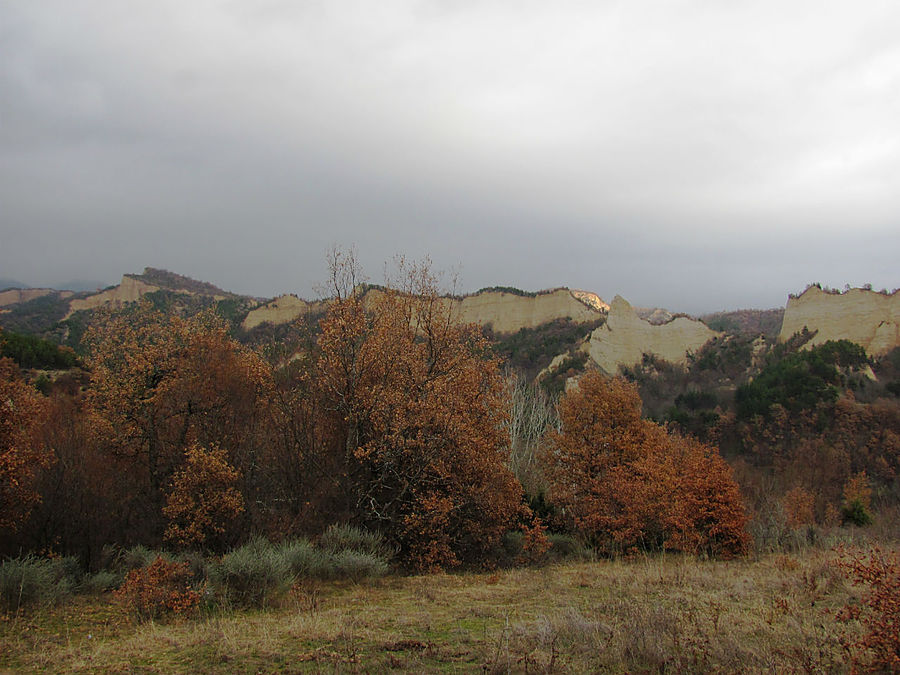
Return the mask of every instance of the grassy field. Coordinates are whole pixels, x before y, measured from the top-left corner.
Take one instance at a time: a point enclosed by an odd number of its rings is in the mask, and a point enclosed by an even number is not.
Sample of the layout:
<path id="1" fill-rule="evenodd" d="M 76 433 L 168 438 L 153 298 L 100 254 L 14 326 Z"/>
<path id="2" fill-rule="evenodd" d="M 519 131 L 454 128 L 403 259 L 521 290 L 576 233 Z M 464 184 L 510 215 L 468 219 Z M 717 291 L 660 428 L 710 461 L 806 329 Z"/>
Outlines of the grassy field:
<path id="1" fill-rule="evenodd" d="M 848 672 L 849 664 L 840 636 L 854 634 L 860 627 L 835 620 L 836 611 L 859 595 L 834 565 L 835 553 L 814 549 L 795 555 L 772 555 L 736 561 L 704 561 L 683 557 L 650 557 L 624 561 L 577 562 L 489 573 L 385 578 L 364 584 L 318 582 L 297 586 L 279 606 L 256 612 L 205 612 L 196 618 L 163 623 L 136 624 L 110 595 L 76 598 L 57 606 L 5 619 L 0 626 L 0 670 L 18 672 L 120 672 L 124 673 L 305 672 Z"/>

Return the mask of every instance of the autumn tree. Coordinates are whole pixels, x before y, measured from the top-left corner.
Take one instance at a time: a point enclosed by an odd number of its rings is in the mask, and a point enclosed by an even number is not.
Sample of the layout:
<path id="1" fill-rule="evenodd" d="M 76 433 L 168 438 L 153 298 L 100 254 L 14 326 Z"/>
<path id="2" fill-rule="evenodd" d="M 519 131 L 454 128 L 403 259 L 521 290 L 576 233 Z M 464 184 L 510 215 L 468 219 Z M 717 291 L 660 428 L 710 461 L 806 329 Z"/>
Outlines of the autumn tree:
<path id="1" fill-rule="evenodd" d="M 355 261 L 341 257 L 331 260 L 335 299 L 321 325 L 314 381 L 328 433 L 326 452 L 339 459 L 334 464 L 343 482 L 343 517 L 384 533 L 399 549 L 402 558 L 413 568 L 428 569 L 479 561 L 498 544 L 504 531 L 515 525 L 523 512 L 521 487 L 504 463 L 508 453 L 506 389 L 496 360 L 488 357 L 488 346 L 474 326 L 457 325 L 450 313 L 450 305 L 437 293 L 437 283 L 427 264 L 400 267 L 401 283 L 363 295 L 355 283 Z"/>
<path id="2" fill-rule="evenodd" d="M 860 526 L 871 524 L 872 518 L 870 512 L 872 491 L 867 474 L 863 471 L 851 477 L 844 486 L 843 495 L 842 513 L 844 521 Z"/>
<path id="3" fill-rule="evenodd" d="M 90 353 L 87 361 L 91 371 L 90 406 L 99 421 L 98 432 L 108 436 L 112 452 L 132 465 L 127 477 L 134 482 L 130 507 L 133 522 L 143 527 L 142 538 L 158 539 L 163 529 L 162 509 L 171 476 L 184 464 L 187 449 L 196 444 L 207 447 L 215 443 L 228 450 L 228 463 L 241 473 L 240 489 L 248 504 L 265 504 L 256 496 L 265 493 L 268 479 L 265 457 L 272 431 L 269 414 L 272 392 L 271 371 L 262 358 L 232 340 L 223 321 L 209 312 L 185 319 L 156 312 L 147 302 L 126 310 L 101 316 L 84 337 Z"/>
<path id="4" fill-rule="evenodd" d="M 182 548 L 202 547 L 212 550 L 221 550 L 227 528 L 244 509 L 243 497 L 236 486 L 240 477 L 240 473 L 229 464 L 224 450 L 214 444 L 209 447 L 202 447 L 194 443 L 187 451 L 183 468 L 174 474 L 163 511 L 169 522 L 165 532 L 165 539 Z"/>
<path id="5" fill-rule="evenodd" d="M 53 454 L 52 466 L 42 471 L 35 485 L 41 496 L 41 503 L 35 507 L 26 527 L 19 534 L 19 547 L 33 550 L 52 550 L 61 554 L 77 554 L 86 565 L 96 566 L 101 563 L 103 545 L 116 540 L 122 526 L 123 505 L 128 503 L 133 485 L 128 478 L 133 466 L 124 458 L 110 452 L 108 435 L 98 432 L 106 425 L 85 409 L 82 395 L 54 390 L 46 401 L 48 413 L 40 431 L 41 443 Z"/>
<path id="6" fill-rule="evenodd" d="M 10 358 L 0 358 L 0 530 L 14 531 L 20 526 L 40 497 L 34 486 L 37 472 L 51 464 L 52 455 L 40 441 L 39 430 L 46 417 L 46 404 L 42 396 L 22 379 L 16 366 Z"/>
<path id="7" fill-rule="evenodd" d="M 566 393 L 559 405 L 561 430 L 549 432 L 543 459 L 552 502 L 564 513 L 570 525 L 603 551 L 612 552 L 644 548 L 728 556 L 744 553 L 749 545 L 743 504 L 731 471 L 714 447 L 692 439 L 670 434 L 663 427 L 641 418 L 641 402 L 636 386 L 620 378 L 608 378 L 596 371 L 583 375 L 576 388 Z"/>

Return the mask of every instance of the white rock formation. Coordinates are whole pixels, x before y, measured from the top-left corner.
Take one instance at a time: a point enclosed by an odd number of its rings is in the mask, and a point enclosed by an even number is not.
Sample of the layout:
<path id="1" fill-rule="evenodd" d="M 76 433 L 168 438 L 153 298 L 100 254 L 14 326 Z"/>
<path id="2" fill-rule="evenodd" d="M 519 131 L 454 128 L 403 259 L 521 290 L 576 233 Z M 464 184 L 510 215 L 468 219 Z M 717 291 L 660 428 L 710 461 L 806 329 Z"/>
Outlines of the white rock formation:
<path id="1" fill-rule="evenodd" d="M 900 345 L 900 292 L 888 295 L 865 289 L 852 289 L 838 294 L 826 292 L 815 286 L 811 286 L 798 297 L 788 299 L 779 340 L 785 340 L 805 327 L 818 333 L 807 345 L 814 346 L 830 340 L 847 339 L 863 347 L 870 356 L 880 356 Z"/>
<path id="2" fill-rule="evenodd" d="M 272 323 L 276 325 L 290 323 L 307 312 L 318 303 L 309 303 L 292 294 L 280 296 L 248 313 L 241 325 L 245 330 L 249 330 L 266 322 Z"/>
<path id="3" fill-rule="evenodd" d="M 593 361 L 608 374 L 616 374 L 621 366 L 630 366 L 640 362 L 644 353 L 651 353 L 671 363 L 686 364 L 688 352 L 696 351 L 713 338 L 722 334 L 712 330 L 701 322 L 685 317 L 679 317 L 664 325 L 653 325 L 639 317 L 629 303 L 617 295 L 611 305 L 606 323 L 595 330 L 590 337 L 588 352 Z"/>
<path id="4" fill-rule="evenodd" d="M 459 299 L 453 298 L 442 298 L 445 307 L 449 307 L 453 321 L 460 323 L 474 323 L 480 325 L 491 325 L 495 332 L 501 334 L 515 333 L 522 328 L 533 328 L 556 319 L 570 318 L 576 322 L 590 322 L 602 317 L 609 306 L 595 294 L 583 291 L 571 291 L 567 289 L 559 289 L 552 291 L 539 293 L 533 296 L 497 291 L 487 291 Z M 292 295 L 286 295 L 278 298 L 250 312 L 241 326 L 247 330 L 268 321 L 277 324 L 290 323 L 318 303 L 308 303 Z M 367 291 L 364 300 L 367 306 L 377 302 L 383 292 L 376 288 Z"/>
<path id="5" fill-rule="evenodd" d="M 128 275 L 124 275 L 119 285 L 84 298 L 76 298 L 71 300 L 66 318 L 80 310 L 95 309 L 107 305 L 111 305 L 117 307 L 127 303 L 138 301 L 143 295 L 160 290 L 160 287 L 143 282 Z"/>
<path id="6" fill-rule="evenodd" d="M 597 295 L 565 289 L 559 289 L 549 292 L 543 292 L 531 297 L 499 291 L 488 291 L 465 297 L 460 300 L 451 300 L 454 319 L 461 323 L 475 323 L 481 325 L 491 325 L 495 333 L 506 334 L 513 333 L 523 328 L 533 328 L 557 319 L 569 318 L 578 323 L 590 322 L 602 317 L 607 306 Z"/>
<path id="7" fill-rule="evenodd" d="M 27 289 L 11 289 L 0 292 L 0 307 L 10 306 L 15 304 L 24 303 L 37 298 L 42 297 L 56 293 L 62 298 L 67 298 L 73 295 L 73 291 L 57 291 L 53 289 L 41 288 L 39 289 L 33 288 Z"/>

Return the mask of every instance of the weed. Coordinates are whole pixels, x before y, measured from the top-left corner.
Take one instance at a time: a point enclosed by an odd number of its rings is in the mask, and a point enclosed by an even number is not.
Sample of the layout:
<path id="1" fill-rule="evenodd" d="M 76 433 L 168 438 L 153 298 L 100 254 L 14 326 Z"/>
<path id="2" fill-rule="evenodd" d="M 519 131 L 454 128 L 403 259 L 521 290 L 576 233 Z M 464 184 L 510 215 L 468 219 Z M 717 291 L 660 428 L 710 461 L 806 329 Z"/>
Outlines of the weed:
<path id="1" fill-rule="evenodd" d="M 23 607 L 40 604 L 47 605 L 57 602 L 71 593 L 75 581 L 72 577 L 73 568 L 77 568 L 77 561 L 72 558 L 45 559 L 30 555 L 21 558 L 8 559 L 0 563 L 0 606 L 6 613 L 16 613 Z"/>
<path id="2" fill-rule="evenodd" d="M 220 562 L 212 566 L 209 571 L 210 582 L 227 604 L 238 607 L 263 607 L 287 592 L 293 583 L 293 576 L 286 560 L 279 550 L 263 539 L 257 539 L 225 555 Z"/>

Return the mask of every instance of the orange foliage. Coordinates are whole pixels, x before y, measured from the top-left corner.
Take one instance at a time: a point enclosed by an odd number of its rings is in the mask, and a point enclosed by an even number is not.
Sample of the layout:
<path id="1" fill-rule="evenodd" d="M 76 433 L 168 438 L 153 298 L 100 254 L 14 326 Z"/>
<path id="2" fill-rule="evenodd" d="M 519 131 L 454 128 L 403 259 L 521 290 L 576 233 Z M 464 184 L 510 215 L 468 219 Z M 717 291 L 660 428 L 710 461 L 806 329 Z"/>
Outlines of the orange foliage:
<path id="1" fill-rule="evenodd" d="M 433 569 L 481 559 L 498 544 L 504 531 L 516 523 L 523 511 L 521 486 L 505 465 L 507 439 L 504 427 L 506 390 L 495 359 L 486 358 L 488 344 L 474 327 L 458 326 L 451 320 L 448 307 L 439 297 L 427 265 L 402 269 L 405 285 L 402 289 L 387 289 L 365 307 L 359 294 L 340 291 L 321 324 L 314 390 L 328 421 L 330 452 L 341 459 L 336 463 L 345 479 L 345 513 L 363 525 L 383 532 L 399 547 L 401 556 L 414 569 Z M 338 267 L 336 278 L 347 270 Z"/>
<path id="2" fill-rule="evenodd" d="M 164 316 L 145 303 L 137 307 L 101 316 L 84 337 L 90 351 L 91 386 L 88 401 L 99 422 L 97 431 L 106 435 L 113 453 L 131 465 L 127 475 L 133 483 L 133 522 L 142 523 L 147 532 L 137 534 L 145 542 L 161 535 L 164 492 L 172 476 L 185 460 L 185 449 L 195 443 L 205 447 L 215 444 L 228 449 L 228 463 L 241 471 L 241 493 L 260 493 L 266 489 L 262 475 L 271 427 L 272 376 L 268 365 L 256 354 L 236 343 L 228 334 L 226 324 L 209 311 L 188 319 Z M 255 494 L 246 503 L 258 503 Z"/>
<path id="3" fill-rule="evenodd" d="M 815 524 L 815 499 L 814 495 L 804 488 L 798 486 L 786 493 L 782 501 L 783 508 L 787 525 L 792 528 L 799 528 L 805 526 Z"/>
<path id="4" fill-rule="evenodd" d="M 227 525 L 235 520 L 244 509 L 243 497 L 236 487 L 240 474 L 228 463 L 225 451 L 214 444 L 206 448 L 194 444 L 187 450 L 184 467 L 173 476 L 171 486 L 163 512 L 170 522 L 165 532 L 164 538 L 183 548 L 204 545 L 212 549 L 226 530 Z"/>
<path id="5" fill-rule="evenodd" d="M 857 502 L 868 511 L 871 507 L 871 503 L 872 489 L 865 471 L 863 471 L 849 478 L 845 484 L 843 490 L 844 504 L 849 505 Z"/>
<path id="6" fill-rule="evenodd" d="M 168 614 L 185 615 L 194 611 L 200 602 L 200 594 L 191 588 L 192 576 L 188 564 L 169 562 L 158 556 L 148 567 L 130 571 L 124 583 L 115 594 L 139 620 L 159 619 Z"/>
<path id="7" fill-rule="evenodd" d="M 828 520 L 829 506 L 841 502 L 844 485 L 856 473 L 863 470 L 875 484 L 890 485 L 900 477 L 900 399 L 878 399 L 870 403 L 861 403 L 848 394 L 833 403 L 820 403 L 815 409 L 791 413 L 779 405 L 772 406 L 768 420 L 762 418 L 740 423 L 723 419 L 719 430 L 724 437 L 739 437 L 746 459 L 759 467 L 769 470 L 776 478 L 776 490 L 799 484 L 810 486 L 815 498 L 815 514 L 820 523 Z"/>
<path id="8" fill-rule="evenodd" d="M 866 556 L 857 555 L 842 559 L 839 563 L 847 576 L 866 590 L 861 605 L 848 605 L 837 615 L 844 620 L 859 620 L 867 631 L 860 639 L 847 642 L 853 658 L 853 672 L 900 672 L 900 556 L 896 553 L 885 553 L 876 547 Z"/>
<path id="9" fill-rule="evenodd" d="M 9 359 L 0 357 L 0 529 L 16 530 L 20 526 L 40 497 L 34 487 L 34 483 L 38 469 L 48 467 L 52 460 L 52 453 L 43 447 L 37 434 L 46 416 L 46 402 L 40 394 L 21 379 L 17 366 Z"/>
<path id="10" fill-rule="evenodd" d="M 745 553 L 749 544 L 744 507 L 730 469 L 713 446 L 667 433 L 664 428 L 640 418 L 641 402 L 636 386 L 618 378 L 607 378 L 596 371 L 582 376 L 577 389 L 570 390 L 558 404 L 562 431 L 550 433 L 543 459 L 551 489 L 550 500 L 563 510 L 573 526 L 605 552 L 645 548 L 699 552 L 727 556 Z"/>

